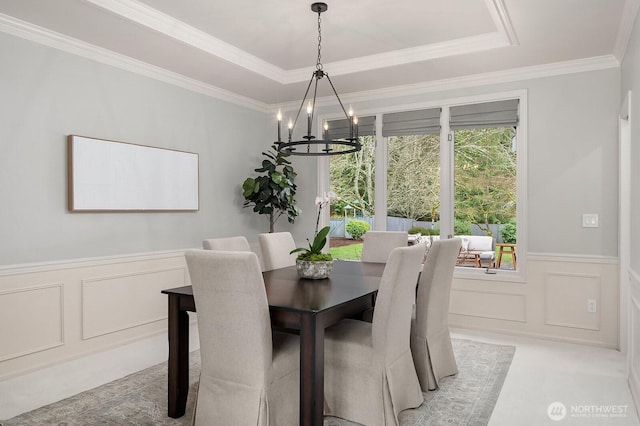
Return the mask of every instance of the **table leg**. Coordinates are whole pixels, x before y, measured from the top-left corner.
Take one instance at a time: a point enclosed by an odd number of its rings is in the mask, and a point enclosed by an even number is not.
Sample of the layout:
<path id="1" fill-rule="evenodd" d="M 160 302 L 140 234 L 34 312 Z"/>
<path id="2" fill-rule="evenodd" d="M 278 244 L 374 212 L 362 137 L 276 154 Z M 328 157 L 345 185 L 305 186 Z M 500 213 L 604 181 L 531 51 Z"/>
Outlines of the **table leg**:
<path id="1" fill-rule="evenodd" d="M 311 313 L 308 315 L 303 315 L 301 320 L 300 341 L 300 425 L 309 426 L 319 426 L 323 424 L 324 412 L 324 327 L 319 323 L 316 313 Z"/>
<path id="2" fill-rule="evenodd" d="M 180 310 L 180 295 L 169 295 L 168 302 L 168 334 L 169 348 L 168 371 L 168 413 L 169 417 L 176 418 L 183 416 L 185 412 L 188 393 L 189 381 L 189 323 L 188 312 Z"/>
<path id="3" fill-rule="evenodd" d="M 501 245 L 498 250 L 498 253 L 496 263 L 496 268 L 499 269 L 501 264 L 501 260 L 503 252 L 503 248 Z"/>

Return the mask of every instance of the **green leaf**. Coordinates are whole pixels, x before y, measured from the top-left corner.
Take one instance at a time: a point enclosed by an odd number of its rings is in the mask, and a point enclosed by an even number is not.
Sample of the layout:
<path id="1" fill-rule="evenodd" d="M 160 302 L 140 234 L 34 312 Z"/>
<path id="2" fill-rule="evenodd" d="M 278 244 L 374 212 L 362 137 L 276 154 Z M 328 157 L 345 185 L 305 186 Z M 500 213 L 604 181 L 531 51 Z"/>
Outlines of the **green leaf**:
<path id="1" fill-rule="evenodd" d="M 277 159 L 276 156 L 269 152 L 262 152 L 262 156 L 263 155 L 274 160 L 275 161 Z"/>
<path id="2" fill-rule="evenodd" d="M 243 196 L 246 198 L 250 196 L 254 191 L 254 189 L 256 185 L 255 180 L 251 178 L 247 178 L 243 183 L 242 187 L 243 191 Z"/>
<path id="3" fill-rule="evenodd" d="M 285 177 L 285 176 L 278 172 L 274 172 L 271 176 L 271 178 L 278 186 L 282 187 L 286 184 L 287 180 Z"/>
<path id="4" fill-rule="evenodd" d="M 312 245 L 311 250 L 314 253 L 320 253 L 322 249 L 323 249 L 325 245 L 327 240 L 326 238 L 330 230 L 330 226 L 325 226 L 327 227 L 322 228 L 315 237 Z"/>

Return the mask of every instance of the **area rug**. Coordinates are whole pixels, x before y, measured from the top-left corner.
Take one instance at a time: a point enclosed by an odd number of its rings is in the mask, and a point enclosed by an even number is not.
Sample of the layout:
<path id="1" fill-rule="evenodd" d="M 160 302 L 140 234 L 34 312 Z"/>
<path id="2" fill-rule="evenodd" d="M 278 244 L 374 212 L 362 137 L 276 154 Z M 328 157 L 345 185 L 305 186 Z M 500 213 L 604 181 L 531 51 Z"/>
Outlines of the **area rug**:
<path id="1" fill-rule="evenodd" d="M 1 422 L 3 426 L 40 426 L 45 425 L 62 426 L 113 425 L 158 426 L 190 425 L 193 409 L 200 364 L 199 353 L 194 351 L 190 358 L 190 389 L 186 413 L 182 418 L 174 419 L 167 417 L 167 363 L 162 363 L 115 381 L 66 399 Z M 403 411 L 400 415 L 400 426 L 449 425 L 486 425 L 497 400 L 515 351 L 515 347 L 490 344 L 460 339 L 452 339 L 460 374 L 442 379 L 439 390 L 425 393 L 425 402 L 418 408 Z M 356 424 L 339 418 L 325 417 L 324 426 L 351 426 Z"/>

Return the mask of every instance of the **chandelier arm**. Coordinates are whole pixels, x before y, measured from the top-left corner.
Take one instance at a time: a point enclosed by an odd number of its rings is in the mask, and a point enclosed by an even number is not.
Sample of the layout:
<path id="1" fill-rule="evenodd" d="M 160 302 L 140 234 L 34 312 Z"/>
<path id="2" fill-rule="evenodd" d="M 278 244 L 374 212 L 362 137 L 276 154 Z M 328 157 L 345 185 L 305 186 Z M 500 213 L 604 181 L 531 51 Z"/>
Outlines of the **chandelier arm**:
<path id="1" fill-rule="evenodd" d="M 338 101 L 340 106 L 344 113 L 348 121 L 350 118 L 338 94 L 328 74 L 325 72 L 324 74 L 329 82 L 334 94 L 336 97 Z"/>
<path id="2" fill-rule="evenodd" d="M 293 129 L 295 129 L 296 124 L 303 107 L 308 94 L 309 90 L 314 79 L 315 74 L 313 74 L 310 80 L 302 100 L 299 108 L 296 115 L 291 131 L 293 134 Z"/>

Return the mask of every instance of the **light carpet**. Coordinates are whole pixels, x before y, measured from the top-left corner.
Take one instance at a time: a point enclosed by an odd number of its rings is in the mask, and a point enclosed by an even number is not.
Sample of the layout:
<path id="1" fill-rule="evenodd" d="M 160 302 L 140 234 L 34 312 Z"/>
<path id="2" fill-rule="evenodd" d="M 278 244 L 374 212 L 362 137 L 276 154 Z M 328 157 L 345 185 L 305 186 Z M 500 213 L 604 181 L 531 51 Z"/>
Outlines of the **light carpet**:
<path id="1" fill-rule="evenodd" d="M 195 392 L 200 366 L 199 352 L 193 352 L 190 358 L 190 389 L 186 413 L 182 418 L 174 419 L 167 417 L 167 363 L 162 363 L 83 393 L 1 422 L 5 426 L 39 426 L 46 425 L 69 426 L 106 425 L 165 426 L 190 425 L 193 411 Z M 453 425 L 486 425 L 497 400 L 515 351 L 513 346 L 497 345 L 461 339 L 452 339 L 460 374 L 442 379 L 438 390 L 426 393 L 424 403 L 418 408 L 403 411 L 400 415 L 400 426 Z M 350 426 L 356 424 L 336 417 L 325 417 L 324 426 Z"/>

